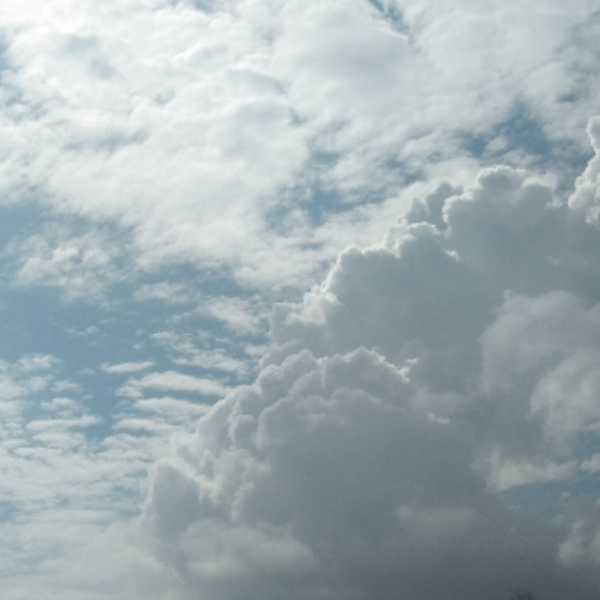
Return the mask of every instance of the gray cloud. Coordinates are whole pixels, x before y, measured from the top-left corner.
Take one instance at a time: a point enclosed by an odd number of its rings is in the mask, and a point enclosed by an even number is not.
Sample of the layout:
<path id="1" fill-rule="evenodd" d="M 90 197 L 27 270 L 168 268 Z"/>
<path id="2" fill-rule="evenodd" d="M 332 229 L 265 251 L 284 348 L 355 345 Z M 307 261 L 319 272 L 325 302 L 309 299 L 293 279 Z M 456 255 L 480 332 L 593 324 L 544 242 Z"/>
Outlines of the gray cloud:
<path id="1" fill-rule="evenodd" d="M 504 167 L 485 170 L 464 192 L 446 187 L 390 230 L 383 245 L 344 251 L 324 283 L 307 294 L 302 304 L 280 304 L 273 315 L 272 344 L 255 384 L 237 389 L 201 417 L 196 436 L 180 443 L 175 453 L 157 464 L 141 522 L 156 539 L 159 557 L 178 572 L 187 587 L 181 597 L 231 600 L 242 597 L 354 599 L 507 599 L 515 588 L 532 588 L 543 598 L 565 597 L 594 598 L 597 587 L 597 509 L 577 509 L 571 527 L 550 524 L 516 511 L 496 490 L 577 477 L 577 464 L 590 473 L 597 453 L 598 409 L 600 351 L 599 290 L 592 285 L 600 233 L 583 212 L 557 197 L 551 187 L 523 172 Z M 576 194 L 590 177 L 583 176 Z"/>

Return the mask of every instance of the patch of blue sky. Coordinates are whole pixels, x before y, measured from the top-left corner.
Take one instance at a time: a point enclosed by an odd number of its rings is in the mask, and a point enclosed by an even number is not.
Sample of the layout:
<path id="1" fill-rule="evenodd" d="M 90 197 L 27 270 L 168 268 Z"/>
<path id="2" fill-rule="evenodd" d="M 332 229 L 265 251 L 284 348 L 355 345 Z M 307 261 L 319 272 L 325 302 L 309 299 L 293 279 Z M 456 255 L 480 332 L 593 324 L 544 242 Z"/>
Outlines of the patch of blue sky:
<path id="1" fill-rule="evenodd" d="M 479 133 L 460 134 L 462 148 L 483 164 L 490 165 L 501 163 L 520 168 L 527 167 L 536 170 L 545 171 L 551 169 L 557 175 L 560 189 L 571 189 L 576 176 L 583 171 L 593 154 L 590 149 L 584 149 L 572 140 L 563 140 L 559 143 L 550 139 L 544 130 L 541 119 L 537 117 L 534 110 L 524 102 L 516 102 L 506 116 L 494 124 L 486 131 Z"/>
<path id="2" fill-rule="evenodd" d="M 322 182 L 316 182 L 309 185 L 296 188 L 283 192 L 281 200 L 264 214 L 265 224 L 272 230 L 280 234 L 285 234 L 292 228 L 297 226 L 296 217 L 299 209 L 310 227 L 317 227 L 323 225 L 331 215 L 343 213 L 351 208 L 343 199 L 341 191 L 332 186 L 327 186 Z"/>
<path id="3" fill-rule="evenodd" d="M 119 387 L 135 373 L 107 374 L 102 366 L 129 363 L 151 363 L 151 370 L 162 372 L 175 369 L 174 360 L 178 354 L 176 348 L 161 346 L 153 336 L 167 332 L 179 337 L 193 331 L 193 343 L 198 352 L 220 349 L 243 363 L 250 358 L 232 344 L 223 344 L 231 335 L 219 321 L 193 312 L 182 314 L 180 305 L 174 308 L 164 303 L 139 301 L 122 301 L 118 308 L 107 313 L 103 308 L 78 301 L 67 303 L 61 301 L 56 291 L 40 288 L 8 292 L 13 302 L 7 303 L 0 347 L 0 355 L 16 361 L 22 355 L 34 353 L 51 354 L 62 360 L 62 378 L 80 384 L 91 412 L 101 417 L 106 425 L 120 399 L 116 393 Z M 244 373 L 223 371 L 214 368 L 177 363 L 177 372 L 193 377 L 200 377 L 217 380 L 225 386 L 240 384 L 251 375 L 251 369 Z M 211 402 L 219 399 L 212 394 L 204 395 L 197 391 L 180 389 L 170 393 L 168 388 L 154 393 L 169 394 L 194 402 Z M 251 336 L 251 341 L 258 344 L 262 341 L 262 336 Z"/>
<path id="4" fill-rule="evenodd" d="M 51 355 L 60 361 L 53 376 L 61 385 L 40 390 L 25 418 L 32 419 L 44 416 L 41 404 L 59 396 L 71 396 L 101 421 L 86 428 L 89 439 L 102 439 L 113 434 L 114 415 L 123 408 L 123 399 L 118 390 L 137 373 L 128 371 L 108 373 L 105 366 L 126 364 L 148 365 L 147 371 L 162 373 L 176 372 L 189 378 L 171 390 L 164 381 L 154 389 L 151 383 L 136 390 L 142 396 L 168 396 L 194 403 L 212 403 L 220 397 L 218 385 L 203 394 L 201 384 L 194 389 L 193 378 L 217 382 L 223 390 L 253 380 L 258 354 L 248 354 L 247 349 L 265 345 L 268 324 L 266 319 L 256 318 L 256 326 L 236 328 L 216 311 L 201 310 L 203 303 L 231 298 L 242 301 L 254 298 L 252 292 L 241 288 L 223 269 L 202 270 L 189 265 L 169 266 L 151 273 L 131 268 L 125 255 L 118 256 L 105 268 L 124 271 L 124 276 L 106 282 L 101 294 L 93 293 L 69 298 L 63 287 L 44 280 L 23 285 L 14 285 L 14 273 L 19 257 L 12 251 L 10 265 L 4 264 L 4 285 L 0 292 L 0 359 L 12 364 L 29 355 Z M 5 243 L 17 236 L 24 237 L 35 235 L 42 225 L 44 214 L 38 207 L 24 205 L 5 209 L 5 218 L 0 224 L 0 233 Z M 71 233 L 85 233 L 86 223 L 72 221 L 68 228 Z M 119 232 L 109 232 L 117 243 Z"/>
<path id="5" fill-rule="evenodd" d="M 500 494 L 508 501 L 512 507 L 521 512 L 531 515 L 558 526 L 564 526 L 568 524 L 569 514 L 569 506 L 583 498 L 594 498 L 598 496 L 598 479 L 597 474 L 589 475 L 579 475 L 573 478 L 546 482 L 538 482 L 529 485 L 517 486 Z"/>
<path id="6" fill-rule="evenodd" d="M 516 486 L 500 493 L 517 510 L 533 515 L 552 523 L 563 526 L 568 524 L 569 512 L 569 506 L 583 498 L 597 498 L 600 489 L 598 477 L 600 470 L 600 437 L 597 431 L 579 431 L 576 437 L 569 441 L 571 452 L 570 460 L 564 464 L 563 476 L 550 481 L 539 481 L 528 484 Z"/>
<path id="7" fill-rule="evenodd" d="M 421 181 L 425 181 L 427 177 L 425 170 L 421 164 L 410 164 L 402 160 L 395 156 L 387 156 L 382 162 L 382 171 L 391 174 L 390 181 L 394 183 L 398 188 L 403 187 L 407 187 L 416 182 Z M 435 163 L 435 156 L 431 161 Z"/>
<path id="8" fill-rule="evenodd" d="M 15 502 L 3 497 L 0 501 L 0 523 L 9 522 L 15 519 L 18 515 L 19 510 L 15 503 Z"/>
<path id="9" fill-rule="evenodd" d="M 394 1 L 368 0 L 369 3 L 379 12 L 392 28 L 401 33 L 405 34 L 409 33 L 410 29 L 405 20 L 401 11 L 395 3 Z"/>
<path id="10" fill-rule="evenodd" d="M 44 223 L 49 216 L 49 212 L 42 207 L 34 203 L 28 202 L 28 198 L 21 198 L 20 203 L 12 203 L 2 204 L 2 200 L 0 197 L 0 202 L 2 213 L 2 217 L 0 220 L 0 248 L 4 247 L 11 240 L 34 234 Z M 1 268 L 6 268 L 3 264 Z"/>
<path id="11" fill-rule="evenodd" d="M 350 189 L 340 187 L 332 174 L 341 156 L 332 152 L 312 149 L 311 159 L 306 168 L 306 178 L 295 186 L 281 190 L 278 200 L 264 215 L 265 225 L 275 232 L 284 235 L 298 226 L 298 210 L 308 226 L 315 229 L 327 223 L 332 217 L 355 210 L 357 206 L 364 207 L 383 203 L 390 195 L 403 187 L 425 179 L 425 172 L 420 168 L 414 168 L 395 156 L 388 155 L 383 158 L 378 166 L 378 171 L 386 175 L 379 181 L 369 180 L 366 185 Z"/>

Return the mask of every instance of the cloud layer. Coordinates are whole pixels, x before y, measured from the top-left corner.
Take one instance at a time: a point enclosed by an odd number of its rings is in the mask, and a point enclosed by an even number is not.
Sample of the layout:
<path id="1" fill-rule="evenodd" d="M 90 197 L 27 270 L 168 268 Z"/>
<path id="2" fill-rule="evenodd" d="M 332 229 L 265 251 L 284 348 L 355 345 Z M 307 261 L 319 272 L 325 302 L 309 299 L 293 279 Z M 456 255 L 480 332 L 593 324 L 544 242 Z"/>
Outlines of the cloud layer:
<path id="1" fill-rule="evenodd" d="M 54 11 L 40 10 L 36 2 L 5 3 L 0 11 L 3 24 L 1 146 L 0 186 L 4 205 L 41 204 L 64 227 L 59 240 L 51 227 L 22 245 L 23 261 L 16 280 L 23 285 L 46 284 L 64 288 L 71 297 L 82 296 L 82 285 L 107 286 L 124 276 L 121 262 L 150 271 L 178 261 L 230 270 L 247 285 L 303 285 L 348 242 L 369 244 L 391 213 L 381 202 L 413 182 L 443 176 L 467 183 L 483 162 L 554 168 L 563 181 L 579 167 L 586 149 L 581 131 L 595 107 L 598 85 L 594 37 L 598 19 L 592 2 L 579 0 L 567 8 L 552 0 L 527 8 L 513 3 L 427 2 L 336 0 L 320 3 L 270 0 L 205 3 L 158 1 L 103 5 L 87 0 L 60 0 Z M 98 225 L 115 227 L 124 237 L 117 250 L 111 237 L 98 235 Z M 94 233 L 64 230 L 67 221 L 81 218 Z M 353 210 L 367 201 L 373 210 Z"/>

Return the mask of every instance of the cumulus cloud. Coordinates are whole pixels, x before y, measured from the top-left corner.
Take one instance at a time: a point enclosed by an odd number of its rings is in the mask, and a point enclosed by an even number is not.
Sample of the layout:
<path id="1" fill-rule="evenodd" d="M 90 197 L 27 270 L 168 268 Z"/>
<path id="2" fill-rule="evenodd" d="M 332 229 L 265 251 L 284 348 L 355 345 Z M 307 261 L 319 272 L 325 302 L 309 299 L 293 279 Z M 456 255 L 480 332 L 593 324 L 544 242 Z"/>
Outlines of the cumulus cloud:
<path id="1" fill-rule="evenodd" d="M 225 600 L 246 597 L 421 599 L 507 598 L 515 588 L 532 588 L 542 597 L 594 598 L 597 587 L 597 514 L 580 510 L 570 526 L 551 525 L 515 510 L 499 491 L 566 480 L 597 471 L 599 351 L 598 312 L 600 289 L 594 284 L 600 236 L 594 223 L 545 183 L 523 171 L 504 167 L 487 169 L 466 190 L 443 186 L 425 200 L 418 200 L 378 246 L 344 251 L 324 282 L 307 293 L 302 304 L 279 304 L 273 315 L 271 345 L 254 384 L 235 389 L 200 418 L 196 435 L 180 440 L 173 455 L 157 463 L 142 517 L 143 528 L 155 538 L 157 556 L 179 574 L 186 587 L 180 597 Z"/>
<path id="2" fill-rule="evenodd" d="M 336 0 L 320 3 L 272 0 L 212 3 L 184 2 L 128 3 L 126 7 L 105 9 L 92 3 L 61 0 L 54 13 L 4 4 L 1 11 L 4 26 L 3 93 L 8 100 L 0 121 L 2 164 L 0 182 L 4 203 L 37 202 L 49 208 L 51 219 L 74 215 L 94 223 L 109 221 L 122 230 L 131 259 L 146 270 L 179 261 L 230 268 L 239 280 L 256 285 L 304 285 L 349 237 L 356 241 L 382 215 L 353 209 L 354 203 L 379 202 L 413 181 L 449 173 L 465 182 L 480 160 L 551 164 L 570 172 L 584 150 L 584 141 L 577 135 L 593 108 L 600 79 L 587 63 L 594 64 L 594 6 L 581 0 L 567 8 L 552 0 L 525 9 L 510 3 L 492 9 L 490 2 L 444 4 L 435 0 L 379 2 Z M 110 266 L 112 245 L 99 239 L 94 252 L 74 242 L 52 246 L 23 264 L 18 277 L 25 283 L 64 284 L 66 276 L 89 262 L 88 277 Z M 140 297 L 165 297 L 166 289 L 140 289 Z M 77 296 L 91 282 L 76 279 L 69 288 Z M 539 145 L 530 145 L 521 130 L 534 133 Z M 354 215 L 338 230 L 340 212 Z M 589 56 L 588 62 L 574 60 L 573 52 Z M 315 233 L 315 221 L 326 229 Z"/>

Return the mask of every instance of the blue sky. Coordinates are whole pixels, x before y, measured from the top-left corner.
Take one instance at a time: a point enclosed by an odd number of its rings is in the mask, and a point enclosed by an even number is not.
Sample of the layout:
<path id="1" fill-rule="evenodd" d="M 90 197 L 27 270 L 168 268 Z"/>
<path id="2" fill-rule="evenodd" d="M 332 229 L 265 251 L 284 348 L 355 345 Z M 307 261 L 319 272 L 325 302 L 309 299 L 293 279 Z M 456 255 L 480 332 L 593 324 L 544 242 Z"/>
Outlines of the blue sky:
<path id="1" fill-rule="evenodd" d="M 516 589 L 531 590 L 542 599 L 596 598 L 600 557 L 600 289 L 597 276 L 600 241 L 599 5 L 588 0 L 523 2 L 486 0 L 52 0 L 6 0 L 0 8 L 0 559 L 4 598 L 11 600 L 192 600 L 303 599 L 508 600 Z"/>

